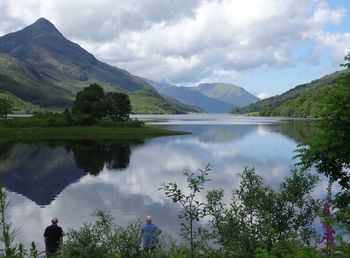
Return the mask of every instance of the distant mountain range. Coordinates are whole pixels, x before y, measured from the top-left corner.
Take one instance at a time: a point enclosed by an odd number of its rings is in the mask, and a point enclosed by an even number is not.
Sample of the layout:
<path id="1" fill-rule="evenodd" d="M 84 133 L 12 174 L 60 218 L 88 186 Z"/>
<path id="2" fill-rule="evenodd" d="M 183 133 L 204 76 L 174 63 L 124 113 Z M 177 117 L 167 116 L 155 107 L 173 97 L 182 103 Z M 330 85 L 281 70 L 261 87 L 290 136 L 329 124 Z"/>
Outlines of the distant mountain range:
<path id="1" fill-rule="evenodd" d="M 337 81 L 345 77 L 350 77 L 350 69 L 335 72 L 313 81 L 309 83 L 300 85 L 280 95 L 274 96 L 260 101 L 243 108 L 239 113 L 247 113 L 254 112 L 264 116 L 281 116 L 304 117 L 315 117 L 319 116 L 320 110 L 320 104 L 328 93 L 329 88 L 334 86 Z"/>
<path id="2" fill-rule="evenodd" d="M 178 113 L 195 112 L 200 110 L 181 103 L 161 95 L 150 85 L 138 77 L 132 75 L 126 71 L 99 61 L 91 54 L 76 44 L 68 40 L 57 30 L 53 24 L 44 18 L 40 18 L 33 24 L 19 31 L 0 37 L 0 91 L 10 93 L 26 101 L 46 107 L 68 107 L 75 98 L 75 93 L 92 83 L 98 83 L 107 91 L 120 91 L 133 95 L 132 106 L 136 105 L 140 108 L 145 107 L 138 102 L 146 99 L 150 101 L 146 106 L 152 110 L 156 110 L 160 113 Z M 150 110 L 138 110 L 142 112 Z M 147 97 L 152 94 L 152 98 Z"/>
<path id="3" fill-rule="evenodd" d="M 230 112 L 233 108 L 246 106 L 259 100 L 259 99 L 242 88 L 232 84 L 222 83 L 203 83 L 195 87 L 180 87 L 165 83 L 159 83 L 145 79 L 146 81 L 154 87 L 161 93 L 172 98 L 174 98 L 186 104 L 196 106 L 207 112 L 216 113 L 225 113 Z"/>

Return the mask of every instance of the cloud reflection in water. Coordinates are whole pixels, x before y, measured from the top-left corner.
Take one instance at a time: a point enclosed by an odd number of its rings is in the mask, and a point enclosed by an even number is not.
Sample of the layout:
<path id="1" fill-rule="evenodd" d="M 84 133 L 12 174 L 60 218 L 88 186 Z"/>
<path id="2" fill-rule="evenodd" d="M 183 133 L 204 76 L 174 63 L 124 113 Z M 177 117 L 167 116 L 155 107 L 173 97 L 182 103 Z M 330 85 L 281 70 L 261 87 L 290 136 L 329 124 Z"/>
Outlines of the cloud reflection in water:
<path id="1" fill-rule="evenodd" d="M 163 182 L 177 182 L 180 187 L 185 188 L 186 182 L 182 172 L 186 168 L 195 171 L 200 168 L 204 168 L 207 163 L 211 164 L 213 169 L 210 174 L 211 180 L 208 184 L 208 189 L 221 188 L 225 190 L 226 200 L 229 201 L 232 189 L 238 186 L 237 173 L 242 172 L 245 166 L 256 168 L 257 174 L 261 175 L 266 183 L 276 189 L 284 177 L 288 176 L 290 168 L 295 162 L 292 158 L 297 144 L 297 139 L 293 139 L 290 129 L 287 137 L 283 133 L 283 128 L 273 123 L 264 122 L 259 124 L 255 121 L 254 123 L 223 124 L 204 124 L 170 125 L 171 129 L 190 131 L 194 134 L 180 136 L 156 138 L 139 144 L 130 145 L 130 153 L 126 156 L 116 152 L 107 152 L 101 156 L 101 164 L 92 148 L 84 152 L 82 157 L 79 153 L 72 154 L 73 146 L 69 149 L 58 146 L 44 150 L 47 163 L 54 163 L 57 158 L 57 151 L 61 155 L 50 175 L 43 184 L 48 184 L 53 175 L 63 167 L 67 170 L 79 174 L 77 179 L 68 183 L 50 203 L 42 207 L 27 199 L 31 197 L 12 192 L 8 194 L 12 204 L 8 211 L 8 217 L 14 226 L 21 229 L 18 239 L 28 245 L 33 240 L 37 241 L 40 248 L 43 248 L 42 235 L 52 216 L 59 217 L 61 226 L 65 229 L 81 227 L 83 221 L 91 220 L 90 214 L 96 209 L 110 209 L 118 224 L 124 224 L 133 219 L 142 218 L 147 215 L 151 215 L 164 232 L 173 233 L 179 231 L 179 224 L 177 219 L 178 209 L 165 197 L 163 192 L 157 190 Z M 102 170 L 100 173 L 86 174 L 83 166 L 78 164 L 77 154 L 81 159 L 89 161 L 93 157 Z M 112 164 L 117 164 L 120 157 L 127 158 L 127 165 L 121 168 L 113 168 Z M 41 157 L 30 154 L 31 160 L 22 160 L 23 163 L 40 161 Z M 16 155 L 12 154 L 5 160 L 0 160 L 0 165 L 12 158 L 18 162 Z M 14 173 L 13 168 L 8 171 L 2 167 L 1 174 Z M 111 149 L 119 151 L 125 150 L 125 146 Z M 40 145 L 33 145 L 37 148 L 48 148 Z M 50 151 L 56 152 L 50 158 Z M 204 192 L 200 197 L 204 200 Z M 105 150 L 103 146 L 98 147 Z"/>

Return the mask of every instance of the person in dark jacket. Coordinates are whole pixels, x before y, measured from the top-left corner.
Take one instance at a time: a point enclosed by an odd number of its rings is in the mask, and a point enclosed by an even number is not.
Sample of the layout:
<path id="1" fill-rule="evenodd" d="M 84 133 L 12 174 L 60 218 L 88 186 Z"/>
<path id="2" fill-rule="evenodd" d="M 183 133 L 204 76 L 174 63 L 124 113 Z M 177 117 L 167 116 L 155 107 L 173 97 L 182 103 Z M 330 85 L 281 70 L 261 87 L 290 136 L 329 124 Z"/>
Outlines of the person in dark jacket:
<path id="1" fill-rule="evenodd" d="M 61 227 L 56 224 L 58 224 L 58 220 L 55 216 L 51 219 L 52 224 L 46 228 L 44 234 L 44 238 L 46 254 L 48 255 L 52 254 L 56 252 L 59 246 L 59 245 L 63 243 L 63 231 Z"/>
<path id="2" fill-rule="evenodd" d="M 143 248 L 144 250 L 149 252 L 150 250 L 155 248 L 156 244 L 156 241 L 157 237 L 161 232 L 157 225 L 153 224 L 152 225 L 152 220 L 151 216 L 147 216 L 145 220 L 146 222 L 144 226 L 142 227 L 141 231 L 141 235 L 143 239 Z"/>

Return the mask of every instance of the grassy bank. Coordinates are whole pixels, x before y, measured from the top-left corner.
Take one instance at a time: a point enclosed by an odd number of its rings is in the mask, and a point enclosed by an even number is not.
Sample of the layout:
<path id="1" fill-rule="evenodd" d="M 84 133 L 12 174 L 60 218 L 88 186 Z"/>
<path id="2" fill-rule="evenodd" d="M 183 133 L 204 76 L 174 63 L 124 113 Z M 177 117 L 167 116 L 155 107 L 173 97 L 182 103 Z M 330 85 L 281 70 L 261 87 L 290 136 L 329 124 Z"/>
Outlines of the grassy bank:
<path id="1" fill-rule="evenodd" d="M 20 128 L 0 127 L 0 140 L 59 140 L 64 139 L 68 140 L 70 139 L 74 140 L 87 139 L 109 139 L 113 140 L 126 139 L 146 139 L 155 137 L 176 135 L 187 134 L 187 132 L 173 131 L 146 126 L 136 127 L 113 127 L 91 126 L 72 126 L 68 127 L 26 127 Z"/>

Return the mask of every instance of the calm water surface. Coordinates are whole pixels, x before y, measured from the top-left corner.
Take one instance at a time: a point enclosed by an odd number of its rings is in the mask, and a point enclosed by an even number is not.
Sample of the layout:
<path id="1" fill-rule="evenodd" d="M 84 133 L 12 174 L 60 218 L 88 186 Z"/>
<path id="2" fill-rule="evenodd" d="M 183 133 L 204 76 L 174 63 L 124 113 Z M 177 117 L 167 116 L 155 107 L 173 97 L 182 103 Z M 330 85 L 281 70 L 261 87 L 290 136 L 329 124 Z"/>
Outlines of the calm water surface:
<path id="1" fill-rule="evenodd" d="M 42 235 L 52 216 L 57 216 L 65 232 L 70 228 L 79 228 L 84 221 L 91 221 L 90 214 L 96 209 L 109 209 L 118 224 L 125 225 L 129 221 L 151 215 L 165 233 L 177 235 L 179 228 L 178 207 L 166 199 L 163 192 L 157 190 L 163 182 L 176 181 L 181 187 L 186 185 L 183 175 L 183 169 L 197 170 L 210 163 L 212 167 L 208 189 L 223 188 L 226 194 L 226 201 L 230 199 L 230 191 L 238 185 L 237 173 L 242 172 L 245 166 L 256 168 L 257 173 L 263 177 L 266 184 L 276 188 L 284 177 L 288 176 L 290 167 L 296 162 L 293 158 L 297 144 L 306 139 L 312 134 L 312 129 L 306 120 L 286 120 L 279 118 L 251 118 L 226 115 L 144 115 L 137 117 L 146 121 L 153 125 L 175 130 L 191 131 L 190 135 L 155 138 L 147 141 L 119 142 L 70 141 L 40 142 L 0 142 L 0 179 L 4 185 L 11 203 L 7 213 L 7 218 L 15 227 L 20 229 L 17 239 L 28 246 L 32 240 L 36 241 L 40 249 L 43 249 Z M 315 194 L 322 195 L 324 182 L 316 189 Z"/>

